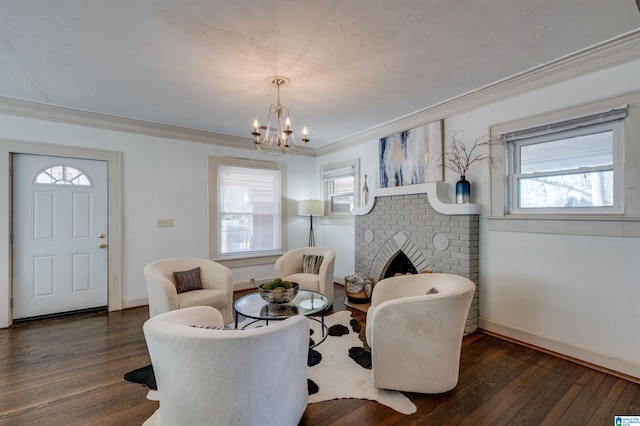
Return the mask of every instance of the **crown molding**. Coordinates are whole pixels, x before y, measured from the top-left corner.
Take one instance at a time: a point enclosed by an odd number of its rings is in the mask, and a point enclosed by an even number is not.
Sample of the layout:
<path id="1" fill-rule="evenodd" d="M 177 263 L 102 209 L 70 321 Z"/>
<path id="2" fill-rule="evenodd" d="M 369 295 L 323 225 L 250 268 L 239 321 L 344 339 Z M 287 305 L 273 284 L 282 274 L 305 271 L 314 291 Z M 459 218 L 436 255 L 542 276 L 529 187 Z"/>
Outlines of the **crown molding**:
<path id="1" fill-rule="evenodd" d="M 566 56 L 505 79 L 461 95 L 403 117 L 398 118 L 315 149 L 307 148 L 298 155 L 312 156 L 323 155 L 342 150 L 355 145 L 368 142 L 401 130 L 417 127 L 436 120 L 458 115 L 483 106 L 536 89 L 635 60 L 640 57 L 640 29 L 639 29 L 603 43 Z M 164 138 L 195 142 L 240 149 L 253 150 L 251 139 L 217 133 L 127 118 L 0 96 L 0 113 L 64 123 L 139 134 Z"/>
<path id="2" fill-rule="evenodd" d="M 252 139 L 205 131 L 151 122 L 86 111 L 65 107 L 0 96 L 0 113 L 17 116 L 76 125 L 164 138 L 194 142 L 239 149 L 254 151 Z M 307 148 L 297 155 L 316 156 L 315 149 Z"/>
<path id="3" fill-rule="evenodd" d="M 316 149 L 317 155 L 323 155 L 338 151 L 407 129 L 414 128 L 438 120 L 461 114 L 498 101 L 573 78 L 626 63 L 640 58 L 640 28 L 603 43 L 566 56 L 480 88 L 416 112 L 382 124 Z"/>

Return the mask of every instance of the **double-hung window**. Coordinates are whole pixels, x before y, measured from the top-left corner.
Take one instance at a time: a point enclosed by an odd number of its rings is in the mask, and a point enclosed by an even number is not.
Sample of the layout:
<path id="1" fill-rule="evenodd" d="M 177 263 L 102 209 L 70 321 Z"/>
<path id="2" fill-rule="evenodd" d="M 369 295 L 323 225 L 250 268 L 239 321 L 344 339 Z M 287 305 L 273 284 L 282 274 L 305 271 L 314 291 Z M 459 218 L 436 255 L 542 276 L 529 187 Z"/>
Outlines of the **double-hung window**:
<path id="1" fill-rule="evenodd" d="M 508 159 L 508 194 L 507 201 L 509 214 L 541 214 L 622 213 L 624 199 L 622 119 L 626 116 L 626 108 L 620 108 L 611 111 L 538 127 L 523 130 L 502 135 L 502 140 L 505 145 Z"/>
<path id="2" fill-rule="evenodd" d="M 215 200 L 212 207 L 215 207 L 215 258 L 223 260 L 236 258 L 269 256 L 282 252 L 282 208 L 281 195 L 283 178 L 280 166 L 276 164 L 237 159 L 216 158 L 212 172 L 215 188 Z"/>
<path id="3" fill-rule="evenodd" d="M 330 216 L 350 215 L 357 202 L 356 178 L 358 166 L 357 161 L 333 165 L 323 167 L 321 171 L 321 176 L 324 188 L 325 198 L 326 202 L 325 211 Z"/>

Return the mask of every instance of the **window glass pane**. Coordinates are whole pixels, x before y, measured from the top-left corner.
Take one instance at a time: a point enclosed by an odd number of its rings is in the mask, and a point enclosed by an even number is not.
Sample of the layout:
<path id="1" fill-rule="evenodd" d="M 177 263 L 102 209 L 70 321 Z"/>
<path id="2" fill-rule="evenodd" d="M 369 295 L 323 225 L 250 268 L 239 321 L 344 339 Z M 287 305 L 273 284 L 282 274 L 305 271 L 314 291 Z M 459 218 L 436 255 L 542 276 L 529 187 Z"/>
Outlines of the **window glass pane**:
<path id="1" fill-rule="evenodd" d="M 614 205 L 613 195 L 614 179 L 613 170 L 596 172 L 568 174 L 564 175 L 522 178 L 518 178 L 519 196 L 519 208 L 552 208 L 575 207 L 602 207 Z"/>
<path id="2" fill-rule="evenodd" d="M 220 193 L 220 253 L 227 254 L 234 253 L 278 250 L 280 246 L 280 174 L 278 170 L 259 169 L 229 166 L 220 166 L 219 171 Z"/>
<path id="3" fill-rule="evenodd" d="M 331 195 L 331 212 L 351 212 L 353 207 L 353 194 L 349 195 Z"/>
<path id="4" fill-rule="evenodd" d="M 73 167 L 62 165 L 55 165 L 42 170 L 37 174 L 34 180 L 34 184 L 48 184 L 67 185 L 88 186 L 92 185 L 88 177 L 80 170 Z"/>
<path id="5" fill-rule="evenodd" d="M 581 167 L 594 167 L 610 165 L 613 163 L 613 130 L 597 133 L 571 137 L 526 145 L 520 147 L 520 173 L 524 174 L 577 169 Z"/>
<path id="6" fill-rule="evenodd" d="M 330 204 L 330 211 L 333 213 L 346 213 L 351 212 L 353 208 L 354 192 L 354 177 L 352 176 L 334 179 L 327 182 Z"/>
<path id="7" fill-rule="evenodd" d="M 353 187 L 354 181 L 354 177 L 347 177 L 333 180 L 333 194 L 353 194 L 354 190 Z"/>

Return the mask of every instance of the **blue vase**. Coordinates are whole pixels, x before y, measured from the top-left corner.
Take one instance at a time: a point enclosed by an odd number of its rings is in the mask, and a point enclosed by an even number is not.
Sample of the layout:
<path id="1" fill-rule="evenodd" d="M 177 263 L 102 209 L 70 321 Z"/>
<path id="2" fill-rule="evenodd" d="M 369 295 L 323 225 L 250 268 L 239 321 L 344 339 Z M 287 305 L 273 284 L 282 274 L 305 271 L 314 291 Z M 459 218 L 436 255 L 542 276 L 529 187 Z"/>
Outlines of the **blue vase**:
<path id="1" fill-rule="evenodd" d="M 470 202 L 470 183 L 466 180 L 464 175 L 462 175 L 460 180 L 456 184 L 456 203 L 461 204 Z"/>

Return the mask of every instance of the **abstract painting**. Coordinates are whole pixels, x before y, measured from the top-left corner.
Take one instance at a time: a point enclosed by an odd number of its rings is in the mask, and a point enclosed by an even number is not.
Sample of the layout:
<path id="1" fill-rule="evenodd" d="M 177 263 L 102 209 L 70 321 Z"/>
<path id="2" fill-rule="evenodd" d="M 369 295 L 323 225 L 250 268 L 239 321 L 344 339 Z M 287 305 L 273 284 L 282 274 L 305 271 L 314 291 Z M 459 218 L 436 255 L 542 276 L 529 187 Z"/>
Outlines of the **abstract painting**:
<path id="1" fill-rule="evenodd" d="M 380 139 L 379 163 L 380 167 L 380 188 L 417 184 L 443 180 L 443 168 L 438 159 L 442 152 L 443 142 L 442 119 L 413 129 L 403 131 Z"/>

